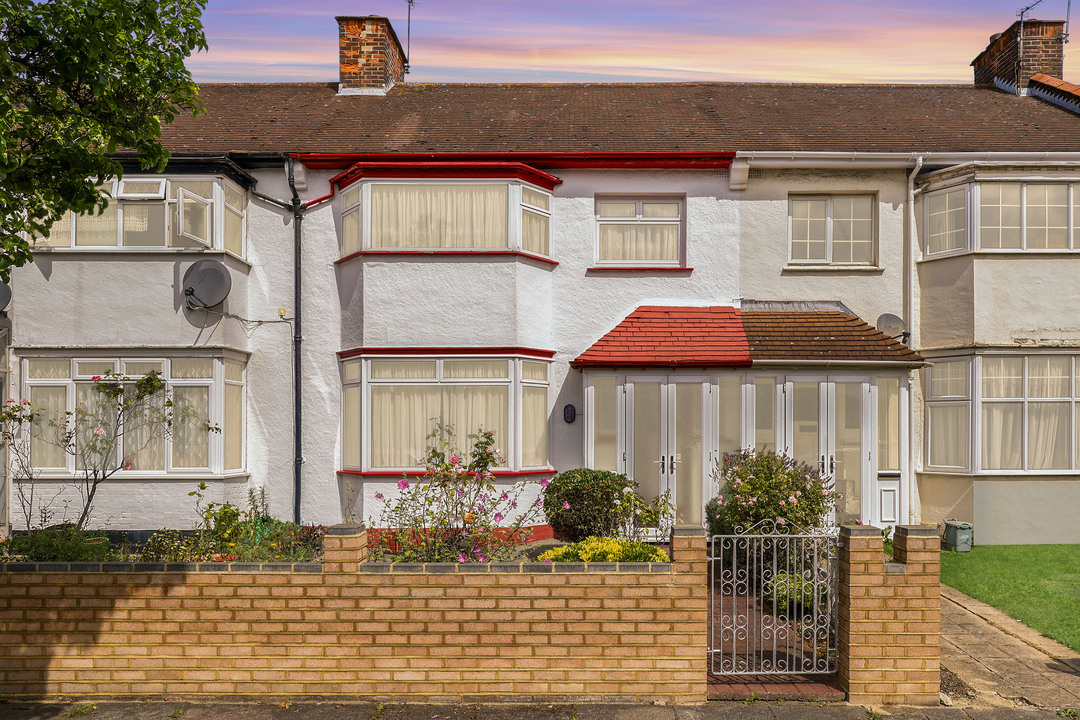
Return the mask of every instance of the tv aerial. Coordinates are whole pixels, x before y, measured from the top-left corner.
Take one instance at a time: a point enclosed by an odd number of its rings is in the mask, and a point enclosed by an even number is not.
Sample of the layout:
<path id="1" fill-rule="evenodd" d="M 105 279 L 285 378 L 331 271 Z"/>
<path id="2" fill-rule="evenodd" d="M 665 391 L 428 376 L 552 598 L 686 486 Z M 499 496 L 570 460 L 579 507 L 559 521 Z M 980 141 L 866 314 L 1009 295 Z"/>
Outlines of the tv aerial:
<path id="1" fill-rule="evenodd" d="M 217 260 L 204 259 L 196 262 L 190 266 L 184 274 L 182 286 L 187 305 L 192 309 L 208 309 L 220 305 L 227 297 L 231 289 L 231 276 L 225 265 Z"/>

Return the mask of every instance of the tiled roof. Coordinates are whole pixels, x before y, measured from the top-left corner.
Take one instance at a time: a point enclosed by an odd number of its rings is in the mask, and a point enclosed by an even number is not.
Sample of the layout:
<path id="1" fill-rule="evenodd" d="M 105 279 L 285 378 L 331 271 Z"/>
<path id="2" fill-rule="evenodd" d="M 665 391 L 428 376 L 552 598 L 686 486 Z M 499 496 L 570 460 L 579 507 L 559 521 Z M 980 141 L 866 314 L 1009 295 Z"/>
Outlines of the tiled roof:
<path id="1" fill-rule="evenodd" d="M 531 152 L 692 152 L 746 150 L 898 152 L 1080 151 L 1080 122 L 1074 114 L 1034 97 L 1019 97 L 987 87 L 968 85 L 849 85 L 732 83 L 546 84 L 398 84 L 385 95 L 336 95 L 336 83 L 283 83 L 279 84 L 204 84 L 199 91 L 208 113 L 197 118 L 183 117 L 164 129 L 164 142 L 172 151 L 184 153 L 265 152 L 362 153 Z"/>
<path id="2" fill-rule="evenodd" d="M 598 366 L 662 366 L 709 366 L 742 367 L 749 366 L 751 361 L 749 349 L 737 308 L 729 307 L 675 307 L 641 306 L 571 363 L 575 367 Z"/>
<path id="3" fill-rule="evenodd" d="M 571 363 L 574 367 L 684 367 L 688 366 L 745 367 L 764 360 L 792 361 L 823 360 L 907 364 L 919 364 L 923 360 L 917 353 L 854 316 L 843 312 L 793 311 L 743 311 L 730 307 L 677 307 L 643 306 L 636 310 Z"/>
<path id="4" fill-rule="evenodd" d="M 856 316 L 840 312 L 771 312 L 742 312 L 741 317 L 753 360 L 831 360 L 910 363 L 921 363 L 921 356 L 897 340 L 891 339 Z"/>

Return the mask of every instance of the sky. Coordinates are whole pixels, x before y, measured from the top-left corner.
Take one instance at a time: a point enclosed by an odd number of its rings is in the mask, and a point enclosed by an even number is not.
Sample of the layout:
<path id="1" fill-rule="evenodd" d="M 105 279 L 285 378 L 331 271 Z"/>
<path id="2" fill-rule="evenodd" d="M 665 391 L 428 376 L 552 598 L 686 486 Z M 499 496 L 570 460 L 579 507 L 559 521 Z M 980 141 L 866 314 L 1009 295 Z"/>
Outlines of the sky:
<path id="1" fill-rule="evenodd" d="M 700 81 L 901 83 L 971 83 L 970 62 L 984 49 L 991 34 L 1002 31 L 1017 19 L 1017 11 L 1033 0 L 935 0 L 819 2 L 808 0 L 515 0 L 416 0 L 412 14 L 409 82 L 587 82 Z M 302 2 L 278 0 L 210 0 L 203 17 L 210 50 L 190 58 L 187 65 L 198 82 L 337 81 L 337 15 L 380 15 L 389 17 L 403 44 L 407 43 L 407 0 L 343 0 Z M 1065 20 L 1068 0 L 1043 0 L 1027 17 Z M 1066 45 L 1065 78 L 1075 82 L 1080 75 L 1080 33 L 1075 43 Z"/>

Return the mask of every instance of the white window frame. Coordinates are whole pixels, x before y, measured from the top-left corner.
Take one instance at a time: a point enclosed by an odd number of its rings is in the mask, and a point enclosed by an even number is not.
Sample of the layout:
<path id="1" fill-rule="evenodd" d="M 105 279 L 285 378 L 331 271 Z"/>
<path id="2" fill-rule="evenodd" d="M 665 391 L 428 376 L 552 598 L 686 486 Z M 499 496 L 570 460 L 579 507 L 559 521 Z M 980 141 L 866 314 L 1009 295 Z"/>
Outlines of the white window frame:
<path id="1" fill-rule="evenodd" d="M 208 250 L 220 251 L 245 260 L 247 247 L 247 208 L 236 208 L 225 201 L 225 186 L 246 197 L 246 191 L 235 182 L 220 175 L 182 175 L 170 174 L 158 176 L 127 175 L 119 181 L 111 181 L 104 186 L 110 198 L 110 205 L 116 208 L 117 218 L 116 243 L 112 245 L 90 246 L 75 244 L 78 233 L 78 215 L 69 211 L 66 215 L 70 225 L 67 245 L 38 245 L 35 250 L 67 252 L 73 251 L 94 253 L 127 252 L 147 253 L 168 252 L 202 252 Z M 161 245 L 123 245 L 124 215 L 124 200 L 145 204 L 155 201 L 165 206 L 165 222 Z M 207 206 L 207 223 L 211 236 L 210 240 L 183 232 L 183 197 L 200 202 Z M 241 217 L 242 253 L 238 255 L 225 247 L 225 215 L 228 211 Z M 213 186 L 210 198 L 205 198 L 182 188 L 178 189 L 176 197 L 168 197 L 171 182 L 212 182 Z M 155 193 L 124 193 L 124 185 L 131 182 L 157 182 L 160 189 Z M 183 247 L 170 245 L 174 229 L 177 236 L 197 242 L 200 247 Z"/>
<path id="2" fill-rule="evenodd" d="M 685 195 L 676 194 L 619 193 L 617 194 L 598 194 L 594 196 L 593 210 L 594 218 L 593 264 L 597 267 L 625 268 L 653 267 L 662 268 L 681 268 L 687 265 L 687 236 L 686 225 L 687 203 Z M 600 230 L 603 225 L 628 225 L 626 224 L 659 225 L 678 225 L 678 257 L 674 260 L 665 260 L 619 261 L 605 260 L 600 257 Z M 678 202 L 680 216 L 676 219 L 668 218 L 643 218 L 643 204 L 650 202 Z M 636 206 L 636 217 L 614 218 L 600 218 L 599 208 L 600 202 L 633 202 Z"/>
<path id="3" fill-rule="evenodd" d="M 77 399 L 77 385 L 91 383 L 93 375 L 76 374 L 80 362 L 111 362 L 115 371 L 122 370 L 127 362 L 161 362 L 163 371 L 162 377 L 166 385 L 166 398 L 171 400 L 174 388 L 185 387 L 208 387 L 209 419 L 210 426 L 224 427 L 224 362 L 229 361 L 243 366 L 244 380 L 239 383 L 228 380 L 228 384 L 240 384 L 244 386 L 241 420 L 241 443 L 244 468 L 224 470 L 224 432 L 208 432 L 208 465 L 204 467 L 174 467 L 171 435 L 165 438 L 165 470 L 119 469 L 113 477 L 162 478 L 201 478 L 246 475 L 246 426 L 247 374 L 246 361 L 242 358 L 204 355 L 134 356 L 130 355 L 74 357 L 50 354 L 46 355 L 24 355 L 19 358 L 20 375 L 22 379 L 22 396 L 29 397 L 31 387 L 66 387 L 66 410 L 73 413 Z M 28 377 L 28 361 L 38 359 L 67 360 L 69 364 L 68 378 L 32 379 Z M 210 378 L 171 378 L 171 362 L 180 359 L 210 360 L 213 365 Z M 77 473 L 74 456 L 67 454 L 65 469 L 51 468 L 41 470 L 42 478 L 65 478 Z M 204 419 L 197 418 L 191 422 L 201 423 Z M 129 375 L 134 380 L 140 376 Z"/>
<path id="4" fill-rule="evenodd" d="M 356 202 L 345 205 L 343 200 L 339 210 L 342 235 L 339 239 L 339 256 L 346 257 L 356 252 L 373 251 L 383 253 L 447 253 L 452 254 L 516 252 L 548 258 L 552 258 L 551 212 L 523 202 L 521 190 L 523 186 L 549 197 L 549 207 L 553 205 L 554 197 L 552 191 L 523 181 L 492 178 L 418 178 L 366 178 L 338 188 L 337 193 L 343 197 L 349 190 L 358 187 L 360 191 Z M 492 248 L 470 247 L 451 248 L 435 247 L 374 247 L 372 243 L 371 219 L 372 197 L 371 188 L 375 185 L 401 185 L 414 186 L 426 184 L 497 185 L 507 187 L 507 212 L 506 245 Z M 526 211 L 548 216 L 548 254 L 522 249 L 522 213 Z M 358 214 L 358 228 L 360 236 L 356 245 L 358 250 L 346 250 L 347 244 L 344 235 L 344 218 L 354 212 Z"/>
<path id="5" fill-rule="evenodd" d="M 836 192 L 834 193 L 791 193 L 788 197 L 788 265 L 795 267 L 819 266 L 865 268 L 874 268 L 878 266 L 879 226 L 878 193 L 866 192 Z M 843 262 L 833 260 L 834 222 L 833 200 L 842 197 L 850 197 L 871 198 L 871 259 L 866 262 L 857 261 Z M 793 242 L 793 203 L 797 200 L 824 200 L 826 204 L 825 218 L 826 228 L 826 257 L 822 259 L 795 259 L 792 252 Z"/>
<path id="6" fill-rule="evenodd" d="M 973 184 L 972 188 L 979 211 L 974 225 L 975 241 L 974 246 L 980 253 L 1051 253 L 1074 252 L 1080 249 L 1080 245 L 1075 240 L 1080 218 L 1076 206 L 1077 191 L 1080 190 L 1080 183 L 1042 179 L 1003 179 L 999 180 L 981 180 Z M 1020 185 L 1020 248 L 983 248 L 982 242 L 981 203 L 982 187 L 991 184 L 1005 184 Z M 1066 187 L 1066 204 L 1067 219 L 1065 248 L 1028 248 L 1028 214 L 1027 191 L 1029 185 L 1057 185 Z"/>
<path id="7" fill-rule="evenodd" d="M 972 435 L 977 433 L 976 425 L 972 421 L 973 392 L 976 383 L 970 356 L 954 356 L 931 358 L 931 365 L 924 378 L 924 443 L 925 453 L 924 464 L 926 468 L 936 472 L 968 474 L 973 466 L 973 448 Z M 935 465 L 931 463 L 932 452 L 931 443 L 932 437 L 930 416 L 932 407 L 963 407 L 968 421 L 968 435 L 965 455 L 966 463 L 962 466 Z M 966 392 L 962 395 L 932 395 L 932 383 L 933 363 L 962 362 L 966 364 Z"/>
<path id="8" fill-rule="evenodd" d="M 422 466 L 373 467 L 371 460 L 371 387 L 376 386 L 435 386 L 500 385 L 508 388 L 507 427 L 512 437 L 508 440 L 496 438 L 496 444 L 506 459 L 506 464 L 495 469 L 504 472 L 551 471 L 551 417 L 548 417 L 547 465 L 525 466 L 522 462 L 523 444 L 522 387 L 547 387 L 547 410 L 550 414 L 552 365 L 550 359 L 535 356 L 495 354 L 451 354 L 441 355 L 413 355 L 405 354 L 383 355 L 365 355 L 341 360 L 342 388 L 340 410 L 342 414 L 340 421 L 342 448 L 338 461 L 341 470 L 390 475 L 423 470 Z M 360 469 L 344 464 L 344 444 L 350 441 L 345 436 L 345 413 L 344 387 L 361 386 L 360 407 Z M 444 378 L 444 362 L 455 360 L 501 360 L 507 362 L 507 378 Z M 401 379 L 371 378 L 371 365 L 372 361 L 431 361 L 435 363 L 435 378 Z M 548 381 L 528 380 L 523 378 L 522 365 L 525 361 L 548 365 Z M 454 428 L 459 449 L 467 452 L 467 435 L 477 428 Z M 345 380 L 345 365 L 358 361 L 360 365 L 359 378 Z"/>
<path id="9" fill-rule="evenodd" d="M 935 258 L 946 257 L 968 253 L 972 247 L 972 231 L 977 215 L 977 204 L 974 199 L 970 184 L 942 188 L 925 194 L 923 202 L 923 248 L 925 256 Z M 965 220 L 964 243 L 961 247 L 937 251 L 930 251 L 930 199 L 935 196 L 947 194 L 962 189 L 964 196 L 965 210 L 964 214 Z"/>

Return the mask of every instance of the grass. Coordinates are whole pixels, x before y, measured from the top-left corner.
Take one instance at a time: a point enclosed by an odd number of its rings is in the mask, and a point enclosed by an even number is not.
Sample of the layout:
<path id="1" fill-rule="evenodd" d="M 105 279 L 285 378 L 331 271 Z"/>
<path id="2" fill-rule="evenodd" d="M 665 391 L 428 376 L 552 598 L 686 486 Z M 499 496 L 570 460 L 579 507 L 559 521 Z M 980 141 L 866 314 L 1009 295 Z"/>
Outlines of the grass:
<path id="1" fill-rule="evenodd" d="M 941 558 L 941 578 L 943 583 L 999 609 L 1049 637 L 1080 652 L 1080 581 L 1080 545 L 1011 545 L 1007 546 L 975 546 L 970 553 L 943 552 Z"/>

